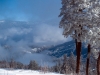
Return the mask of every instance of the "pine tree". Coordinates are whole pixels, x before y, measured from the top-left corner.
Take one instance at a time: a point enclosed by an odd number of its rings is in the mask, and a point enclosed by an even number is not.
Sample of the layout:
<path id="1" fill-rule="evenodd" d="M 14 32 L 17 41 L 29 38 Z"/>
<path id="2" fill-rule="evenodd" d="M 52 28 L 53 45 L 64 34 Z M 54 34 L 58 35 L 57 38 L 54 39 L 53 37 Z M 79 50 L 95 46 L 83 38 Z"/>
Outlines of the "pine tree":
<path id="1" fill-rule="evenodd" d="M 38 70 L 38 68 L 39 68 L 37 63 L 35 62 L 37 61 L 30 61 L 29 65 L 29 69 L 34 70 Z"/>
<path id="2" fill-rule="evenodd" d="M 75 38 L 76 44 L 76 50 L 77 56 L 76 73 L 79 74 L 80 66 L 80 60 L 81 50 L 81 46 L 82 42 L 83 42 L 87 41 L 85 42 L 90 45 L 91 48 L 93 48 L 94 39 L 93 35 L 96 35 L 94 34 L 92 35 L 87 33 L 91 32 L 96 27 L 100 27 L 100 2 L 99 0 L 62 0 L 62 5 L 61 12 L 59 16 L 62 17 L 62 18 L 60 22 L 60 27 L 64 29 L 63 34 L 66 38 L 67 37 L 70 35 L 74 40 Z M 89 52 L 88 55 L 89 57 Z M 88 66 L 87 67 L 88 69 Z"/>
<path id="3" fill-rule="evenodd" d="M 67 72 L 67 56 L 65 54 L 63 57 L 63 63 L 61 67 L 61 72 L 62 74 L 66 74 Z"/>
<path id="4" fill-rule="evenodd" d="M 76 57 L 72 52 L 68 60 L 71 72 L 75 73 L 76 66 L 75 62 L 76 64 Z M 73 62 L 74 62 L 74 63 L 73 64 Z"/>
<path id="5" fill-rule="evenodd" d="M 85 7 L 84 3 L 86 3 L 82 0 L 62 0 L 62 5 L 61 12 L 59 16 L 63 18 L 61 19 L 60 23 L 60 27 L 64 29 L 63 34 L 65 37 L 68 37 L 69 35 L 73 37 L 76 41 L 76 50 L 77 56 L 76 73 L 79 73 L 80 61 L 81 49 L 82 41 L 82 37 L 84 36 L 81 36 L 85 33 L 82 33 L 88 31 L 86 30 L 85 30 L 83 26 L 87 23 L 88 18 L 84 18 L 87 16 L 87 12 L 84 12 L 86 7 Z"/>

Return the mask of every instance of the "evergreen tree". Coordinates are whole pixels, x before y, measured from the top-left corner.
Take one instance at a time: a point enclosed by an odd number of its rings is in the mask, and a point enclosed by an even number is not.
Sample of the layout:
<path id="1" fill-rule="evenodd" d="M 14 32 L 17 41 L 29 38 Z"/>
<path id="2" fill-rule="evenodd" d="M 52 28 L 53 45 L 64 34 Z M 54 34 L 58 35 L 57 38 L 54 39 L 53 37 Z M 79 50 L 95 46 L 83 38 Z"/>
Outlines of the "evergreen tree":
<path id="1" fill-rule="evenodd" d="M 61 69 L 61 73 L 66 74 L 67 66 L 67 56 L 65 54 L 63 57 L 63 63 Z"/>
<path id="2" fill-rule="evenodd" d="M 99 15 L 100 11 L 100 0 L 62 0 L 62 5 L 61 12 L 59 16 L 63 18 L 61 19 L 60 23 L 60 27 L 64 29 L 63 34 L 66 38 L 67 37 L 70 35 L 74 40 L 75 38 L 76 44 L 76 50 L 77 56 L 76 73 L 79 74 L 80 66 L 80 60 L 81 50 L 81 46 L 82 42 L 86 41 L 86 43 L 90 45 L 91 49 L 93 47 L 91 46 L 94 41 L 93 42 L 94 38 L 92 35 L 90 37 L 88 33 L 94 29 L 92 28 L 99 27 L 100 27 L 100 13 Z M 87 59 L 87 69 L 87 70 L 85 70 L 88 72 L 89 62 L 89 57 Z M 91 51 L 88 51 L 88 56 L 89 56 L 90 53 L 89 52 Z M 87 74 L 88 75 L 88 73 L 85 73 Z"/>
<path id="3" fill-rule="evenodd" d="M 34 70 L 38 70 L 39 68 L 38 63 L 37 65 L 36 61 L 30 61 L 29 65 L 29 69 Z"/>

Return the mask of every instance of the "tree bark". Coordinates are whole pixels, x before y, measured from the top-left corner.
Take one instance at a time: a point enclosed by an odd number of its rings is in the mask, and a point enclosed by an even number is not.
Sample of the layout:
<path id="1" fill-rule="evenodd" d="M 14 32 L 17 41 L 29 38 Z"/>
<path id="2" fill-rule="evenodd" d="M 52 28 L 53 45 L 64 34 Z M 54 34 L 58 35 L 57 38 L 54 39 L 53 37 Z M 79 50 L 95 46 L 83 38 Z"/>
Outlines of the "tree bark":
<path id="1" fill-rule="evenodd" d="M 77 42 L 77 40 L 75 40 L 76 42 L 76 52 L 77 56 L 76 63 L 76 73 L 79 74 L 80 68 L 80 62 L 81 50 L 81 45 L 82 43 L 81 42 Z"/>
<path id="2" fill-rule="evenodd" d="M 89 66 L 90 54 L 91 48 L 89 47 L 91 47 L 89 43 L 88 45 L 88 50 L 87 57 L 86 68 L 86 75 L 89 75 Z"/>
<path id="3" fill-rule="evenodd" d="M 100 75 L 100 51 L 99 54 L 97 61 L 97 75 Z"/>

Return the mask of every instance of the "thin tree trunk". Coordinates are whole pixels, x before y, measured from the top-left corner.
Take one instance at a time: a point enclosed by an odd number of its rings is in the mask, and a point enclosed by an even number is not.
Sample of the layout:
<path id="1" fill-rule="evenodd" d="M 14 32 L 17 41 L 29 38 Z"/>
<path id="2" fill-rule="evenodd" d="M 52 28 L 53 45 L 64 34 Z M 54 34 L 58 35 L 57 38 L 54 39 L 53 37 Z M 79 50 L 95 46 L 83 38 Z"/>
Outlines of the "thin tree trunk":
<path id="1" fill-rule="evenodd" d="M 89 75 L 89 66 L 90 54 L 91 49 L 89 48 L 91 47 L 89 43 L 88 45 L 88 52 L 87 57 L 86 68 L 86 75 Z"/>
<path id="2" fill-rule="evenodd" d="M 100 75 L 100 51 L 99 54 L 97 61 L 97 75 Z"/>
<path id="3" fill-rule="evenodd" d="M 76 49 L 76 56 L 77 54 L 77 45 L 78 47 L 77 39 L 75 39 Z"/>
<path id="4" fill-rule="evenodd" d="M 76 64 L 76 73 L 79 74 L 80 68 L 80 62 L 81 50 L 81 42 L 77 42 L 77 40 L 75 40 L 76 42 L 76 51 L 77 55 Z"/>

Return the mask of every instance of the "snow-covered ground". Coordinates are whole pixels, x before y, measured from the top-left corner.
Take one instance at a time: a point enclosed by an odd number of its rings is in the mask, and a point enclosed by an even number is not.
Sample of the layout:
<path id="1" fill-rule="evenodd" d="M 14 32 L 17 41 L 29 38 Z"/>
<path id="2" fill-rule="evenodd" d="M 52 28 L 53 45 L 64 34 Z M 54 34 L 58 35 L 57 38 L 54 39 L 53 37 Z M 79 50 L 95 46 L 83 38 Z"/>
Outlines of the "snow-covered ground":
<path id="1" fill-rule="evenodd" d="M 65 75 L 63 74 L 51 73 L 45 73 L 37 71 L 27 70 L 12 70 L 0 69 L 0 75 Z"/>

